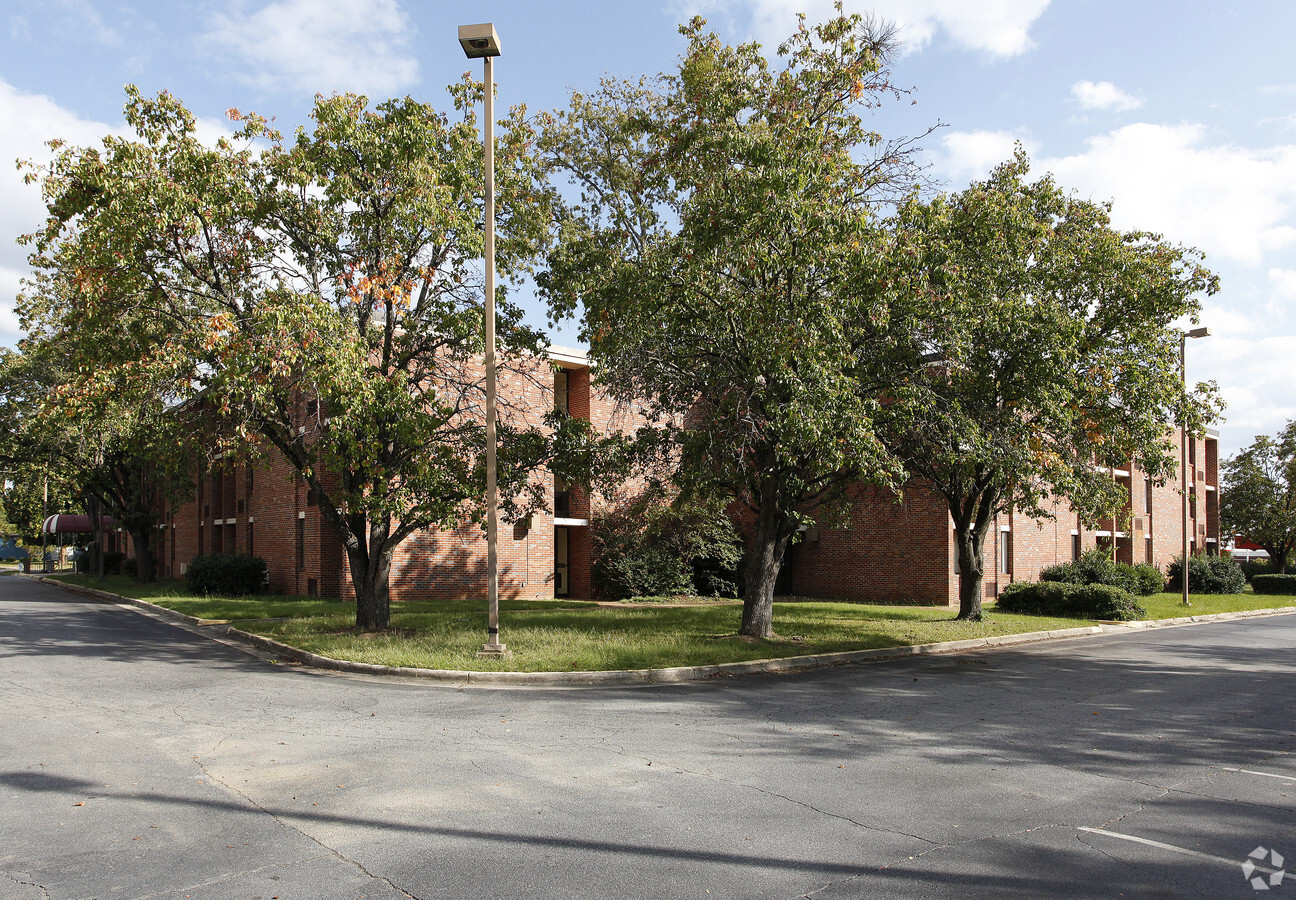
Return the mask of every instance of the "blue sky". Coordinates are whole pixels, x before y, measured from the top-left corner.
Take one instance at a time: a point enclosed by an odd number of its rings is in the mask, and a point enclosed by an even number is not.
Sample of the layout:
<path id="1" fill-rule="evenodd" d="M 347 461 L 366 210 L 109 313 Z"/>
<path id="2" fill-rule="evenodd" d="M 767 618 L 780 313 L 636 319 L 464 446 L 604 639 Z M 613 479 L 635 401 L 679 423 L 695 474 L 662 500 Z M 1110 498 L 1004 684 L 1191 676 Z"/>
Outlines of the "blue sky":
<path id="1" fill-rule="evenodd" d="M 946 126 L 924 145 L 934 175 L 954 190 L 983 175 L 1022 141 L 1039 172 L 1048 171 L 1083 196 L 1113 201 L 1117 225 L 1163 232 L 1171 240 L 1201 248 L 1224 284 L 1201 317 L 1214 336 L 1189 344 L 1189 378 L 1217 380 L 1229 405 L 1220 428 L 1225 455 L 1296 417 L 1296 170 L 1296 71 L 1289 64 L 1296 5 L 1285 1 L 1232 3 L 1103 0 L 883 0 L 846 9 L 874 12 L 897 23 L 906 46 L 892 68 L 895 83 L 915 88 L 911 100 L 880 110 L 874 124 L 887 136 L 911 135 L 938 121 Z M 570 89 L 592 89 L 603 72 L 629 76 L 672 69 L 683 46 L 675 25 L 699 12 L 729 41 L 757 39 L 772 47 L 794 27 L 796 11 L 823 19 L 832 7 L 821 0 L 640 0 L 636 2 L 486 2 L 459 4 L 405 0 L 240 0 L 225 3 L 92 0 L 7 0 L 0 25 L 0 159 L 44 158 L 43 141 L 58 136 L 83 145 L 121 127 L 122 85 L 131 81 L 148 94 L 168 88 L 217 129 L 230 106 L 273 116 L 284 131 L 306 121 L 315 92 L 358 91 L 376 99 L 407 94 L 443 105 L 444 87 L 470 68 L 455 40 L 458 24 L 494 21 L 504 54 L 496 64 L 500 101 L 544 108 L 562 105 Z M 11 164 L 0 167 L 0 343 L 17 340 L 11 301 L 26 270 L 24 252 L 11 238 L 38 225 L 42 212 L 37 189 L 23 185 Z M 574 328 L 554 333 L 556 343 L 573 343 Z"/>

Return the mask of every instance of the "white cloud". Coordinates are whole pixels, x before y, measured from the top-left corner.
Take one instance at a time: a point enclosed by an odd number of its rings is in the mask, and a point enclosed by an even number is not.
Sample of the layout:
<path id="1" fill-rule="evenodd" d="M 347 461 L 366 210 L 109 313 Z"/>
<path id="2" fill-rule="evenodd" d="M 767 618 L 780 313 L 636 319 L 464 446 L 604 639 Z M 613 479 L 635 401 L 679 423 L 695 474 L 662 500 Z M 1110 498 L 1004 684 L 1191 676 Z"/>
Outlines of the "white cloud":
<path id="1" fill-rule="evenodd" d="M 1090 139 L 1085 154 L 1036 161 L 1037 168 L 1053 172 L 1062 184 L 1099 199 L 1114 199 L 1113 219 L 1121 226 L 1159 230 L 1172 240 L 1195 245 L 1208 253 L 1251 264 L 1259 263 L 1268 252 L 1296 246 L 1296 144 L 1256 150 L 1224 144 L 1207 145 L 1205 129 L 1197 125 L 1156 125 L 1139 123 Z"/>
<path id="2" fill-rule="evenodd" d="M 1020 142 L 1029 154 L 1033 155 L 1037 145 L 1028 135 L 1002 131 L 974 131 L 970 132 L 944 132 L 941 137 L 942 152 L 938 164 L 939 172 L 951 181 L 953 190 L 960 190 L 971 181 L 984 179 L 994 167 L 1012 158 L 1016 144 Z"/>
<path id="3" fill-rule="evenodd" d="M 1097 200 L 1114 200 L 1113 219 L 1119 227 L 1159 231 L 1172 241 L 1198 247 L 1210 255 L 1257 265 L 1271 252 L 1296 247 L 1296 144 L 1255 150 L 1226 144 L 1207 144 L 1205 128 L 1198 125 L 1154 125 L 1139 122 L 1090 139 L 1084 153 L 1063 157 L 1040 157 L 1026 140 L 1035 172 L 1052 172 L 1062 186 Z M 1011 156 L 1012 141 L 1020 137 L 1009 132 L 954 132 L 943 135 L 944 152 L 937 169 L 957 185 L 985 176 L 993 165 Z"/>
<path id="4" fill-rule="evenodd" d="M 1276 268 L 1270 268 L 1267 274 L 1275 299 L 1296 301 L 1296 270 Z"/>
<path id="5" fill-rule="evenodd" d="M 1142 105 L 1142 101 L 1116 87 L 1113 83 L 1106 81 L 1101 82 L 1081 81 L 1072 86 L 1071 93 L 1082 108 L 1113 111 L 1124 111 L 1137 108 Z"/>
<path id="6" fill-rule="evenodd" d="M 984 0 L 974 3 L 963 0 L 876 0 L 870 3 L 846 2 L 846 12 L 870 12 L 897 24 L 907 52 L 919 50 L 931 42 L 938 33 L 943 33 L 960 46 L 1001 58 L 1019 55 L 1033 46 L 1029 33 L 1032 25 L 1049 4 L 1050 0 Z M 674 5 L 677 14 L 734 14 L 740 12 L 750 16 L 752 35 L 769 45 L 777 44 L 795 30 L 798 12 L 806 13 L 808 21 L 821 21 L 832 15 L 832 0 L 682 0 Z"/>
<path id="7" fill-rule="evenodd" d="M 14 166 L 14 160 L 48 161 L 51 152 L 44 143 L 53 138 L 62 138 L 73 144 L 96 144 L 104 136 L 121 128 L 83 118 L 60 106 L 47 96 L 23 93 L 0 79 L 0 121 L 7 123 L 0 131 L 0 343 L 12 343 L 17 334 L 17 323 L 12 311 L 12 302 L 19 287 L 18 280 L 27 273 L 26 257 L 29 249 L 15 243 L 18 236 L 35 230 L 43 224 L 46 213 L 39 186 L 24 184 L 22 174 Z"/>
<path id="8" fill-rule="evenodd" d="M 30 249 L 16 243 L 17 236 L 35 231 L 44 224 L 46 213 L 39 184 L 24 184 L 23 175 L 14 165 L 15 160 L 29 160 L 39 164 L 48 162 L 53 154 L 45 142 L 58 137 L 75 146 L 100 145 L 105 135 L 133 136 L 121 121 L 112 124 L 86 119 L 59 105 L 48 96 L 24 93 L 0 78 L 0 120 L 7 124 L 0 131 L 0 344 L 11 344 L 17 338 L 18 326 L 13 311 L 13 300 L 20 287 L 19 280 L 28 274 L 27 256 Z M 220 137 L 231 133 L 227 122 L 199 117 L 197 121 L 197 137 L 210 146 Z"/>
<path id="9" fill-rule="evenodd" d="M 1291 391 L 1291 359 L 1296 356 L 1296 336 L 1277 336 L 1265 337 L 1220 335 L 1203 341 L 1192 341 L 1192 350 L 1187 359 L 1188 381 L 1215 380 L 1221 384 L 1221 393 L 1227 404 L 1223 421 L 1219 425 L 1222 454 L 1231 455 L 1251 443 L 1258 434 L 1275 434 L 1290 419 L 1296 418 L 1296 402 Z M 1203 315 L 1203 322 L 1209 321 L 1214 331 L 1215 325 L 1212 317 Z"/>
<path id="10" fill-rule="evenodd" d="M 410 50 L 414 26 L 396 0 L 278 0 L 250 12 L 240 8 L 228 13 L 215 13 L 211 18 L 211 28 L 201 40 L 236 67 L 233 76 L 262 90 L 297 90 L 311 92 L 349 91 L 384 96 L 395 93 L 418 80 L 418 62 Z"/>

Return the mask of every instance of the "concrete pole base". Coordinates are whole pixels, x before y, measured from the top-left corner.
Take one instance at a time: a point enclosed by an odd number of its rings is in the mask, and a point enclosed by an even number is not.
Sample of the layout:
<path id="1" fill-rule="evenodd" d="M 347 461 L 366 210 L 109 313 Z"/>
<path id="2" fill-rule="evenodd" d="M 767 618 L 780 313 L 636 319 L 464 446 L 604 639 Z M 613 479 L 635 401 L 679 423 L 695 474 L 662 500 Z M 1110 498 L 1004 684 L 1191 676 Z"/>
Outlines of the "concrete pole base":
<path id="1" fill-rule="evenodd" d="M 488 643 L 483 645 L 482 650 L 476 654 L 476 658 L 485 658 L 492 657 L 503 658 L 509 656 L 510 654 L 505 645 L 498 643 L 494 644 Z"/>

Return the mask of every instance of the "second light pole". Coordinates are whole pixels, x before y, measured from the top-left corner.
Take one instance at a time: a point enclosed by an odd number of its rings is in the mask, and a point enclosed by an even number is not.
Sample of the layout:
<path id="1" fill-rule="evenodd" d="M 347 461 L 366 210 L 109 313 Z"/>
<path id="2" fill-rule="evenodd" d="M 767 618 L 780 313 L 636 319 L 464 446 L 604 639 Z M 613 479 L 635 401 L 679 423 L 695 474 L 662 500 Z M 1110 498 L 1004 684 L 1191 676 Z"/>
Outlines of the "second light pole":
<path id="1" fill-rule="evenodd" d="M 484 328 L 486 391 L 487 493 L 488 591 L 488 638 L 479 656 L 504 656 L 507 647 L 499 641 L 498 570 L 498 520 L 495 342 L 495 219 L 493 129 L 493 58 L 500 55 L 499 40 L 492 23 L 459 26 L 458 38 L 468 59 L 482 58 L 484 66 L 485 279 Z"/>

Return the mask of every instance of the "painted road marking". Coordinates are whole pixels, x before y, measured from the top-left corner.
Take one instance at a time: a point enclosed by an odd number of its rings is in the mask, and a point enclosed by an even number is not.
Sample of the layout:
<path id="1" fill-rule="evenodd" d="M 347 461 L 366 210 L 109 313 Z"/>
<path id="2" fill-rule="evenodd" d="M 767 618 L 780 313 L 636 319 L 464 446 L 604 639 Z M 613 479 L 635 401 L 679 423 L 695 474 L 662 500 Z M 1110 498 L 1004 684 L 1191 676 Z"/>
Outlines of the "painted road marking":
<path id="1" fill-rule="evenodd" d="M 1112 831 L 1100 828 L 1080 827 L 1076 830 L 1087 833 L 1104 835 L 1118 839 L 1145 845 L 1180 854 L 1236 867 L 1240 865 L 1239 861 L 1235 859 L 1229 859 L 1157 841 Z M 1278 870 L 1255 864 L 1255 870 L 1267 874 L 1275 874 Z"/>
<path id="2" fill-rule="evenodd" d="M 1226 771 L 1249 774 L 1280 779 L 1296 782 L 1296 776 L 1265 772 L 1229 767 L 1221 767 Z"/>

